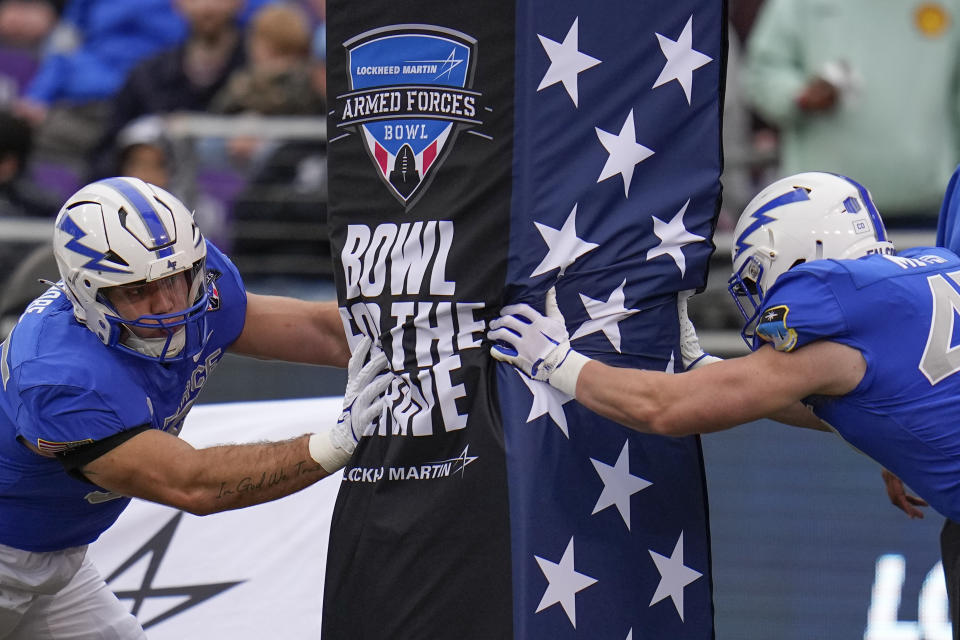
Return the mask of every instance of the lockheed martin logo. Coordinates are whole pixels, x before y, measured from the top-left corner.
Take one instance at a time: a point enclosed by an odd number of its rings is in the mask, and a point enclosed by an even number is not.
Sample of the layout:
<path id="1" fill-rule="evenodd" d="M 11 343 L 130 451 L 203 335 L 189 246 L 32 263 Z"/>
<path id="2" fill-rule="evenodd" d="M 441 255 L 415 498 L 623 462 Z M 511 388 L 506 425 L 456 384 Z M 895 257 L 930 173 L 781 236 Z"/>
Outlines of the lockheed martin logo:
<path id="1" fill-rule="evenodd" d="M 480 125 L 478 100 L 481 94 L 471 90 L 475 66 L 476 40 L 460 32 L 432 25 L 398 25 L 367 31 L 345 42 L 350 91 L 337 99 L 336 126 L 359 134 L 380 177 L 393 195 L 409 210 L 430 183 L 461 128 Z"/>
<path id="2" fill-rule="evenodd" d="M 430 480 L 447 478 L 459 475 L 463 477 L 467 466 L 479 458 L 469 455 L 469 443 L 458 456 L 448 459 L 406 466 L 374 467 L 354 467 L 345 469 L 342 477 L 343 482 L 376 483 L 381 481 L 385 477 L 391 481 Z"/>

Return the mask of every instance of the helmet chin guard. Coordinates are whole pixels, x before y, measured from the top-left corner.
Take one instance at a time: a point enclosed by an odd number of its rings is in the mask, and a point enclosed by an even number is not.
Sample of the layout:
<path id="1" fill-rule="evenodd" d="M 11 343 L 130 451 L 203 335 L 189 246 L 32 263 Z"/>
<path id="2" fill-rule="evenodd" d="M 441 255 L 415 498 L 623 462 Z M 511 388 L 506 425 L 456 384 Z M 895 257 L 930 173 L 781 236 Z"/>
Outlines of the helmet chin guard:
<path id="1" fill-rule="evenodd" d="M 889 241 L 881 218 L 867 190 L 853 179 L 829 173 L 808 172 L 781 179 L 762 190 L 746 207 L 735 228 L 732 252 L 733 272 L 728 282 L 728 289 L 745 320 L 741 335 L 746 343 L 753 349 L 753 331 L 766 294 L 781 275 L 796 265 L 819 259 L 853 259 L 876 253 L 891 254 L 895 252 L 894 244 Z"/>
<path id="2" fill-rule="evenodd" d="M 206 243 L 189 210 L 176 198 L 164 190 L 137 179 L 117 177 L 95 182 L 80 189 L 62 207 L 56 219 L 53 246 L 64 290 L 72 304 L 75 317 L 108 346 L 145 359 L 161 362 L 171 362 L 198 355 L 205 345 L 207 336 L 205 316 L 210 296 L 205 269 Z M 181 307 L 162 313 L 144 313 L 135 318 L 124 317 L 106 295 L 114 287 L 147 286 L 179 274 L 187 279 L 187 293 Z"/>

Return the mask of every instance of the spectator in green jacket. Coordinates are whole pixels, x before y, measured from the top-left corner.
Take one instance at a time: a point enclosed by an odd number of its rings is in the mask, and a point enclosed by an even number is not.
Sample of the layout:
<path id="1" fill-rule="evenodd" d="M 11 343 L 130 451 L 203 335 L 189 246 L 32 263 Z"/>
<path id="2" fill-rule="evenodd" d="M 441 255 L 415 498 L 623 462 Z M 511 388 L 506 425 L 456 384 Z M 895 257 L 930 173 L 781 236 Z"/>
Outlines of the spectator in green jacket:
<path id="1" fill-rule="evenodd" d="M 937 212 L 951 173 L 960 159 L 957 145 L 960 98 L 960 0 L 904 3 L 898 0 L 766 0 L 748 39 L 744 83 L 748 100 L 759 115 L 780 130 L 780 174 L 787 175 L 813 169 L 856 176 L 869 186 L 888 226 L 935 227 Z"/>

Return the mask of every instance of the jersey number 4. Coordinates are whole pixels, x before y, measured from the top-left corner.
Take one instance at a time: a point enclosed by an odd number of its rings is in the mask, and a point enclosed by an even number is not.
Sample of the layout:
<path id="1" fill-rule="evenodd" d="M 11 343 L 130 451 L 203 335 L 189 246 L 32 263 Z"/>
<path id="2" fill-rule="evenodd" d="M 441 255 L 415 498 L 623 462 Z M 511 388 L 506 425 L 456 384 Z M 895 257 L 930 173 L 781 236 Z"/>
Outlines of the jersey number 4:
<path id="1" fill-rule="evenodd" d="M 951 346 L 957 314 L 960 310 L 960 293 L 941 273 L 928 277 L 927 281 L 931 291 L 933 304 L 930 328 L 919 368 L 933 386 L 960 370 L 960 346 Z M 946 274 L 955 284 L 960 285 L 960 270 Z"/>

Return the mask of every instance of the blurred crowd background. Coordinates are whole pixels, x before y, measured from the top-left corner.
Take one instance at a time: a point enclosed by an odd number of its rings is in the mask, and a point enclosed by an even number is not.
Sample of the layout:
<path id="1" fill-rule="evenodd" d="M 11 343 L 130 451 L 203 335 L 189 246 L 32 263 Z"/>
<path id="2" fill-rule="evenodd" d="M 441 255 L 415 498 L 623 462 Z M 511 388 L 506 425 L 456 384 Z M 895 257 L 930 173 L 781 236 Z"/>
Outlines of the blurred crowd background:
<path id="1" fill-rule="evenodd" d="M 37 289 L 19 290 L 18 282 L 35 283 L 35 273 L 51 267 L 40 222 L 53 220 L 63 200 L 85 182 L 112 175 L 133 175 L 168 189 L 192 207 L 205 234 L 232 256 L 253 290 L 264 289 L 306 297 L 334 296 L 326 223 L 326 53 L 325 0 L 0 0 L 0 315 L 12 313 Z M 906 2 L 899 0 L 728 0 L 729 46 L 724 117 L 724 200 L 715 236 L 717 247 L 708 290 L 690 309 L 708 347 L 721 354 L 738 353 L 739 314 L 725 297 L 731 230 L 740 211 L 757 189 L 780 176 L 805 170 L 830 170 L 856 178 L 870 188 L 888 225 L 907 234 L 907 245 L 932 241 L 938 207 L 950 174 L 958 161 L 960 1 Z"/>
<path id="2" fill-rule="evenodd" d="M 170 190 L 192 208 L 205 234 L 233 256 L 243 275 L 268 287 L 298 286 L 306 297 L 331 292 L 316 282 L 329 281 L 332 264 L 326 239 L 325 4 L 323 0 L 271 1 L 267 0 L 0 0 L 0 225 L 0 273 L 12 278 L 0 286 L 2 307 L 16 307 L 29 292 L 14 291 L 21 282 L 29 290 L 42 270 L 50 268 L 49 254 L 36 242 L 41 220 L 48 227 L 65 199 L 86 182 L 114 175 L 133 175 Z"/>

